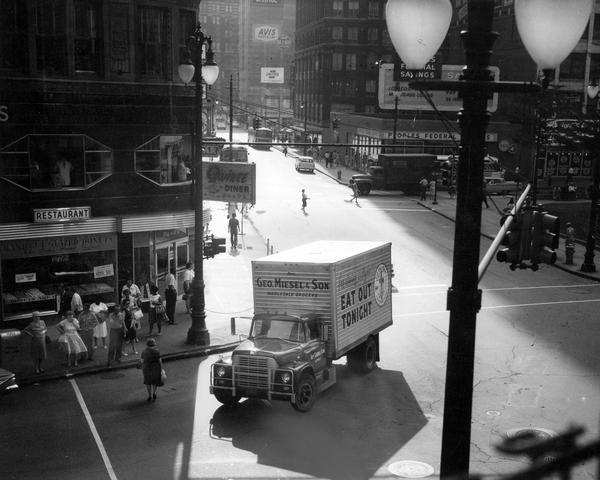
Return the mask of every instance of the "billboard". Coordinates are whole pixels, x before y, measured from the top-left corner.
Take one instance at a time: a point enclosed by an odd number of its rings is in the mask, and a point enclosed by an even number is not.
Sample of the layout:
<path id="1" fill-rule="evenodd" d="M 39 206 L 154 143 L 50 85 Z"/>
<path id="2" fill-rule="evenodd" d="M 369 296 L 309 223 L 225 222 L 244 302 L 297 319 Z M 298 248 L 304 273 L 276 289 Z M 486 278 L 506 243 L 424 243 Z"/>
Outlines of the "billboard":
<path id="1" fill-rule="evenodd" d="M 414 80 L 427 79 L 458 80 L 464 65 L 438 65 L 434 62 L 429 62 L 424 69 L 416 72 L 407 70 L 402 68 L 398 75 L 399 81 L 394 81 L 394 63 L 381 63 L 379 71 L 378 102 L 381 109 L 393 110 L 395 106 L 395 98 L 398 97 L 398 110 L 434 110 L 420 92 L 409 87 L 409 82 Z M 432 101 L 439 111 L 459 111 L 462 107 L 462 100 L 456 91 L 428 91 Z M 488 111 L 493 112 L 497 110 L 498 94 L 494 93 L 492 98 L 488 102 Z M 499 67 L 489 67 L 494 74 L 494 81 L 499 81 Z"/>
<path id="2" fill-rule="evenodd" d="M 261 83 L 282 84 L 284 83 L 284 67 L 261 67 L 260 78 Z"/>
<path id="3" fill-rule="evenodd" d="M 252 163 L 225 162 L 219 161 L 217 162 L 202 162 L 203 174 L 203 199 L 216 201 L 248 203 L 254 204 L 256 200 L 256 165 Z"/>
<path id="4" fill-rule="evenodd" d="M 257 5 L 264 6 L 282 6 L 283 4 L 283 0 L 253 0 L 253 3 Z"/>
<path id="5" fill-rule="evenodd" d="M 280 35 L 280 29 L 279 25 L 256 25 L 252 28 L 254 33 L 253 38 L 255 41 L 266 42 L 273 42 L 278 40 Z"/>

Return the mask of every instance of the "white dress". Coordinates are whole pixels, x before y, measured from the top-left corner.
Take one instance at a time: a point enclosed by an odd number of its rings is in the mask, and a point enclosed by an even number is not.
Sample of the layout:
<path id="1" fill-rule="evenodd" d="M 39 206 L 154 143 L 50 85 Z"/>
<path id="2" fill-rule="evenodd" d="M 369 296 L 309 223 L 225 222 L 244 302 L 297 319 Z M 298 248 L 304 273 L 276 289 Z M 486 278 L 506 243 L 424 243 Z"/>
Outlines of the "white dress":
<path id="1" fill-rule="evenodd" d="M 89 308 L 89 311 L 95 313 L 98 318 L 98 325 L 94 327 L 93 332 L 93 336 L 96 338 L 104 338 L 108 336 L 108 331 L 106 323 L 106 319 L 108 310 L 107 306 L 102 302 L 98 303 L 100 304 L 92 303 Z"/>
<path id="2" fill-rule="evenodd" d="M 64 318 L 58 325 L 62 327 L 63 333 L 59 336 L 58 341 L 67 355 L 68 354 L 81 354 L 87 352 L 87 348 L 78 333 L 79 324 L 77 320 L 75 319 L 71 322 Z"/>

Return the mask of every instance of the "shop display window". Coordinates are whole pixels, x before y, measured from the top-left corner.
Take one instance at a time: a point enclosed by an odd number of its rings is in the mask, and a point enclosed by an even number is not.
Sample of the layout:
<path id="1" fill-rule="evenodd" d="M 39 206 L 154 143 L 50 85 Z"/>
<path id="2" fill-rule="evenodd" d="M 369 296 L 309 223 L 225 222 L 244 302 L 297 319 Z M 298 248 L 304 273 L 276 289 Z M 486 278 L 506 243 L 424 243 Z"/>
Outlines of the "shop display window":
<path id="1" fill-rule="evenodd" d="M 178 184 L 191 181 L 192 155 L 192 140 L 190 135 L 161 135 L 138 147 L 135 152 L 135 165 L 136 173 L 160 185 L 165 185 Z"/>
<path id="2" fill-rule="evenodd" d="M 96 297 L 106 303 L 116 302 L 115 275 L 116 255 L 113 250 L 106 251 L 60 254 L 48 256 L 9 259 L 2 261 L 2 274 L 3 282 L 2 299 L 4 320 L 24 318 L 36 309 L 44 313 L 57 313 L 60 308 L 61 293 L 65 287 L 71 287 L 80 294 L 84 303 L 91 303 Z"/>
<path id="3" fill-rule="evenodd" d="M 111 174 L 113 170 L 113 153 L 109 148 L 85 135 L 27 135 L 0 150 L 0 176 L 9 181 L 23 188 L 32 190 L 61 189 L 82 189 L 90 186 Z"/>

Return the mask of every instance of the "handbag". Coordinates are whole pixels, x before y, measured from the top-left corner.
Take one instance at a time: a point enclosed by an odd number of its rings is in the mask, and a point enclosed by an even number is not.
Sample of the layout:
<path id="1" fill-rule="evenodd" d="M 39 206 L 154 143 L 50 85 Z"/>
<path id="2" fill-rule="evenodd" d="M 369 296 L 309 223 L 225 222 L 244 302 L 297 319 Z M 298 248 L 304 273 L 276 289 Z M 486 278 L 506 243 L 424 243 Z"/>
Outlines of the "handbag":
<path id="1" fill-rule="evenodd" d="M 162 315 L 166 313 L 166 309 L 165 305 L 161 304 L 157 304 L 155 307 L 155 311 L 157 315 Z"/>
<path id="2" fill-rule="evenodd" d="M 133 319 L 136 321 L 138 321 L 143 318 L 143 314 L 142 310 L 138 308 L 133 311 Z"/>
<path id="3" fill-rule="evenodd" d="M 167 377 L 166 373 L 164 369 L 161 369 L 161 387 L 166 382 L 167 378 Z"/>

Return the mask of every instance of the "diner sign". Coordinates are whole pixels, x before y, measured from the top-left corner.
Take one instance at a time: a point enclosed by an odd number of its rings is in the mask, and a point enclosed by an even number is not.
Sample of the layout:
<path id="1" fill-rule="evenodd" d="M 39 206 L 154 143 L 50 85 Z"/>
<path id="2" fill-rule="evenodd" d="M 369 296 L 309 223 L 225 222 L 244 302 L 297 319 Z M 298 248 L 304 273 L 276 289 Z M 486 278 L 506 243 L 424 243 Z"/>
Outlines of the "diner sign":
<path id="1" fill-rule="evenodd" d="M 204 200 L 210 200 L 228 202 L 255 203 L 256 195 L 256 165 L 252 163 L 224 162 L 203 162 L 203 196 Z"/>
<path id="2" fill-rule="evenodd" d="M 87 220 L 91 218 L 91 206 L 86 206 L 82 207 L 73 207 L 55 208 L 33 209 L 34 223 L 45 223 L 68 222 Z"/>

